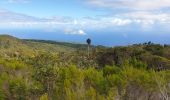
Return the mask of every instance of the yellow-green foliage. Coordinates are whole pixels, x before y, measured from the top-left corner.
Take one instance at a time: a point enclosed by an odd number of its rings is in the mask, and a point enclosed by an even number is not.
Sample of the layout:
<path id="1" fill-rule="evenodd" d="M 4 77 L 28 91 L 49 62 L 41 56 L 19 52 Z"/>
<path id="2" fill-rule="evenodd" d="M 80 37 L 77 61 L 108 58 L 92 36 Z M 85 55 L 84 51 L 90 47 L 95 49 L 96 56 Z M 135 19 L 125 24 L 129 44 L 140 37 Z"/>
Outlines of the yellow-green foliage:
<path id="1" fill-rule="evenodd" d="M 7 68 L 17 70 L 25 68 L 27 65 L 24 63 L 15 59 L 10 60 L 6 59 L 0 59 L 0 65 L 5 66 Z"/>
<path id="2" fill-rule="evenodd" d="M 0 56 L 0 100 L 67 100 L 153 100 L 157 99 L 162 100 L 168 100 L 170 92 L 170 71 L 168 70 L 169 66 L 169 56 L 162 57 L 161 55 L 168 54 L 162 52 L 163 47 L 158 46 L 161 50 L 156 50 L 152 48 L 157 48 L 157 46 L 142 46 L 123 47 L 119 47 L 116 49 L 110 49 L 107 51 L 102 51 L 98 53 L 95 53 L 97 50 L 92 53 L 92 57 L 88 58 L 86 52 L 80 53 L 81 52 L 64 53 L 58 52 L 58 48 L 59 48 L 64 52 L 69 50 L 69 48 L 64 46 L 61 48 L 54 44 L 42 43 L 26 41 L 19 40 L 13 37 L 5 36 L 0 38 Z M 155 70 L 162 66 L 167 69 Z"/>
<path id="3" fill-rule="evenodd" d="M 77 100 L 81 99 L 86 100 L 103 99 L 101 98 L 106 99 L 113 100 L 120 95 L 121 98 L 127 94 L 124 92 L 127 92 L 126 87 L 133 84 L 138 87 L 143 89 L 146 92 L 160 92 L 160 90 L 156 81 L 155 77 L 156 76 L 152 74 L 155 73 L 157 78 L 160 80 L 161 84 L 167 85 L 169 78 L 166 78 L 166 80 L 162 78 L 159 72 L 150 71 L 146 71 L 141 69 L 137 69 L 132 67 L 127 67 L 115 73 L 114 72 L 113 70 L 119 70 L 116 68 L 112 67 L 108 67 L 103 70 L 112 70 L 113 73 L 108 72 L 110 73 L 107 75 L 103 76 L 103 72 L 99 70 L 93 69 L 95 68 L 83 69 L 79 69 L 74 66 L 70 66 L 69 68 L 61 68 L 59 71 L 58 81 L 56 84 L 56 88 L 58 89 L 54 95 L 58 98 L 68 100 Z M 121 95 L 117 92 L 119 92 L 119 88 L 123 89 L 120 91 L 122 91 Z M 167 77 L 167 73 L 163 73 L 166 77 Z"/>
<path id="4" fill-rule="evenodd" d="M 71 52 L 75 50 L 75 48 L 64 46 L 56 44 L 45 43 L 39 42 L 35 42 L 23 40 L 21 40 L 17 38 L 11 36 L 5 35 L 0 35 L 0 56 L 3 56 L 7 58 L 15 57 L 18 58 L 23 57 L 21 58 L 28 57 L 34 57 L 39 51 L 50 52 L 56 53 L 57 52 Z"/>
<path id="5" fill-rule="evenodd" d="M 142 98 L 146 99 L 148 97 L 142 93 L 155 93 L 161 95 L 163 98 L 163 93 L 168 94 L 169 92 L 168 82 L 170 81 L 170 76 L 169 71 L 156 72 L 153 70 L 149 70 L 143 69 L 127 64 L 123 67 L 111 66 L 107 66 L 102 69 L 97 69 L 90 67 L 84 69 L 71 65 L 68 67 L 59 67 L 54 65 L 52 60 L 49 60 L 54 58 L 49 57 L 47 61 L 43 60 L 42 59 L 42 63 L 44 61 L 44 65 L 39 64 L 39 60 L 37 63 L 38 66 L 32 69 L 32 67 L 19 60 L 11 59 L 10 60 L 0 59 L 0 65 L 3 72 L 0 75 L 0 94 L 1 92 L 0 98 L 16 99 L 27 99 L 29 98 L 34 99 L 36 98 L 42 100 L 54 99 L 55 100 L 110 100 L 114 100 L 117 98 L 121 99 L 126 98 L 133 98 L 132 93 L 134 95 L 138 90 L 143 91 L 141 94 L 137 94 L 138 98 Z M 17 75 L 18 72 L 22 75 Z M 129 89 L 129 88 L 133 90 L 132 92 Z M 24 74 L 28 72 L 30 74 Z M 136 90 L 132 89 L 136 87 Z M 9 70 L 13 70 L 12 72 Z"/>
<path id="6" fill-rule="evenodd" d="M 40 97 L 40 100 L 48 100 L 48 94 L 46 93 L 44 94 Z"/>

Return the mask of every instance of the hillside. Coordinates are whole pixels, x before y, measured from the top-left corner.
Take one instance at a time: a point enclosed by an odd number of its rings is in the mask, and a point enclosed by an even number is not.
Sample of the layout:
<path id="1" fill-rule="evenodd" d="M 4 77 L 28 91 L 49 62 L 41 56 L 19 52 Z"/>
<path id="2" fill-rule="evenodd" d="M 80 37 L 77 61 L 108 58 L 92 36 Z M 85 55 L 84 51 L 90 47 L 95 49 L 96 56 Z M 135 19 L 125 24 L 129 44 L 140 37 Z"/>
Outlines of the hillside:
<path id="1" fill-rule="evenodd" d="M 141 44 L 136 44 L 128 46 L 112 47 L 95 46 L 91 46 L 89 57 L 87 53 L 86 45 L 82 44 L 78 44 L 58 42 L 53 41 L 37 40 L 24 40 L 20 39 L 7 35 L 1 35 L 0 40 L 0 100 L 169 100 L 170 94 L 170 45 L 165 45 L 155 44 L 150 42 Z"/>
<path id="2" fill-rule="evenodd" d="M 5 56 L 3 55 L 8 56 L 13 56 L 18 55 L 27 56 L 31 56 L 35 55 L 35 53 L 39 51 L 50 52 L 55 52 L 53 53 L 62 52 L 71 52 L 75 50 L 75 48 L 59 44 L 52 44 L 47 42 L 47 43 L 34 40 L 36 41 L 34 41 L 22 40 L 15 37 L 14 37 L 7 35 L 0 35 L 0 55 Z"/>
<path id="3" fill-rule="evenodd" d="M 95 46 L 91 46 L 91 55 L 90 59 L 92 59 L 93 63 L 97 63 L 98 66 L 94 66 L 98 68 L 103 67 L 107 65 L 115 65 L 120 66 L 125 60 L 129 60 L 134 59 L 141 61 L 146 64 L 148 68 L 161 69 L 170 69 L 170 46 L 168 45 L 161 45 L 148 42 L 149 43 L 138 44 L 130 45 L 132 46 L 116 47 L 111 48 L 109 47 Z M 66 53 L 65 55 L 65 59 L 69 60 L 73 60 L 69 62 L 80 63 L 75 60 L 78 59 L 82 59 L 83 62 L 86 57 L 87 57 L 87 45 L 85 44 L 78 44 L 62 42 L 59 42 L 47 40 L 31 40 L 27 39 L 25 40 L 14 37 L 7 35 L 0 35 L 0 55 L 3 57 L 8 57 L 6 58 L 15 57 L 32 57 L 37 55 L 42 52 L 53 53 L 59 54 Z M 83 60 L 81 57 L 85 57 Z"/>
<path id="4" fill-rule="evenodd" d="M 88 45 L 84 44 L 70 43 L 66 42 L 60 42 L 48 40 L 37 40 L 27 39 L 23 39 L 26 41 L 35 42 L 42 43 L 53 44 L 63 46 L 74 48 L 84 48 Z"/>

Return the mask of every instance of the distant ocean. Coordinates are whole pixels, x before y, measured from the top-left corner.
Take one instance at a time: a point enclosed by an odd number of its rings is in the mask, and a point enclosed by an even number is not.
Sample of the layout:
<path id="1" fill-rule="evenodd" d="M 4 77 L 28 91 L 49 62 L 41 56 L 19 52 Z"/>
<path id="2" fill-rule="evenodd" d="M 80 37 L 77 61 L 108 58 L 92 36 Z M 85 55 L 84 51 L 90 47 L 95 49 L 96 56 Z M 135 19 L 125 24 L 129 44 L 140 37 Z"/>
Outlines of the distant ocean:
<path id="1" fill-rule="evenodd" d="M 64 34 L 64 33 L 59 31 L 57 32 L 47 32 L 36 30 L 0 30 L 0 34 L 6 34 L 10 35 L 23 39 L 33 39 L 50 40 L 65 42 L 80 43 L 86 43 L 86 39 L 89 38 L 91 38 L 92 42 L 93 45 L 97 45 L 112 46 L 121 46 L 134 44 L 147 42 L 150 41 L 154 43 L 165 44 L 170 44 L 170 34 L 166 33 L 161 33 L 139 32 L 118 32 L 106 31 L 108 32 L 102 31 L 91 31 L 87 32 L 86 31 L 87 35 L 78 35 Z"/>

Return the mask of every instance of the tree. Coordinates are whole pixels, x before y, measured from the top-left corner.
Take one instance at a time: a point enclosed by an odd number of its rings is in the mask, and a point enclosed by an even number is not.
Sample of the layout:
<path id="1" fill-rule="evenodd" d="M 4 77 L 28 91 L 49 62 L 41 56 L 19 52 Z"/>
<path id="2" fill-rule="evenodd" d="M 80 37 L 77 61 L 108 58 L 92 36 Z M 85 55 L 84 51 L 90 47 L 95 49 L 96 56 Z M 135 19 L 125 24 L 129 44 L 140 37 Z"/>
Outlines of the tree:
<path id="1" fill-rule="evenodd" d="M 91 43 L 91 39 L 89 37 L 86 42 L 87 42 L 88 46 L 88 57 L 89 59 L 90 47 Z"/>

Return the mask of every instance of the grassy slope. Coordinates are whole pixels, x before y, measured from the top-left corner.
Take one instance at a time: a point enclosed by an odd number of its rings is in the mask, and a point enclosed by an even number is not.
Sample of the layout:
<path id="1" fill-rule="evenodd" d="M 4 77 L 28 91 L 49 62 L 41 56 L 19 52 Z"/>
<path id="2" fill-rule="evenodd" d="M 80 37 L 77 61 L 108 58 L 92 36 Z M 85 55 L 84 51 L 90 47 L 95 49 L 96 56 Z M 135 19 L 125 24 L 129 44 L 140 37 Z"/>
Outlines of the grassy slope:
<path id="1" fill-rule="evenodd" d="M 37 51 L 54 52 L 71 52 L 75 50 L 75 48 L 69 46 L 58 44 L 47 43 L 43 42 L 35 41 L 22 40 L 8 35 L 0 35 L 0 55 L 3 56 L 9 56 L 17 54 L 18 55 L 33 56 Z"/>

